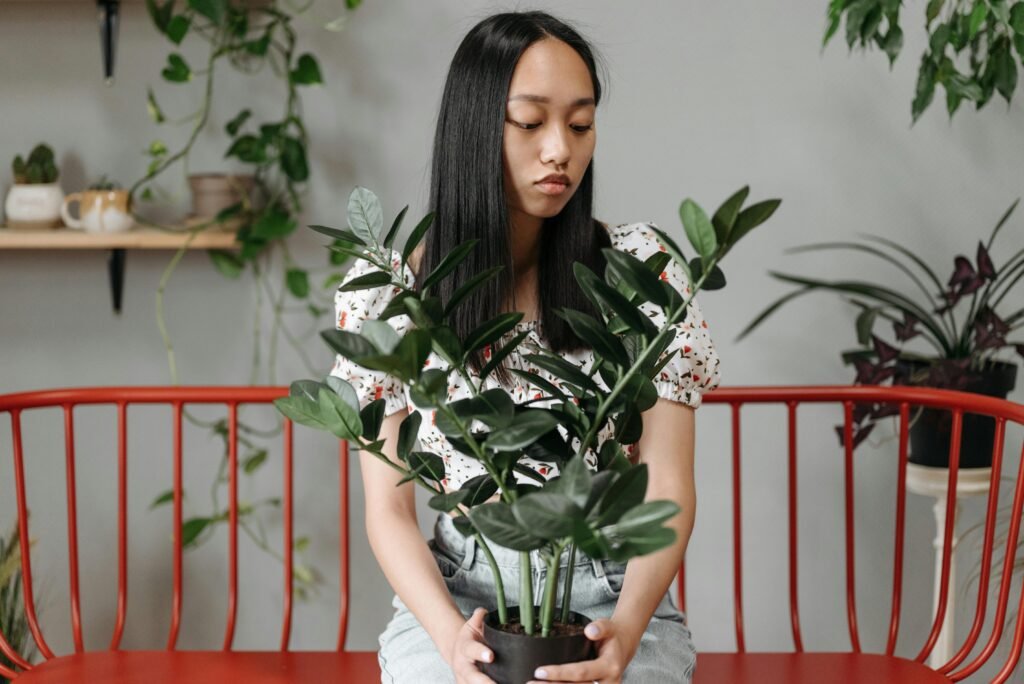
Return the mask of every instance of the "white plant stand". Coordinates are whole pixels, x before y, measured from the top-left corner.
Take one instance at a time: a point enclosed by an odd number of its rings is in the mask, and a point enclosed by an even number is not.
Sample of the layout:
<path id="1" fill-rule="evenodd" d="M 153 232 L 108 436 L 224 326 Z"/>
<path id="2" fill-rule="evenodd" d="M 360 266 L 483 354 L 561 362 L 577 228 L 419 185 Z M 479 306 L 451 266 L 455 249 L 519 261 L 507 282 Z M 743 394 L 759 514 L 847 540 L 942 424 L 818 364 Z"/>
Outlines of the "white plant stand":
<path id="1" fill-rule="evenodd" d="M 955 554 L 959 539 L 955 528 L 960 511 L 960 498 L 989 493 L 991 473 L 990 468 L 962 468 L 958 470 L 955 508 L 953 514 L 953 530 L 947 603 L 941 630 L 928 662 L 930 667 L 937 668 L 947 663 L 954 654 L 954 628 L 956 585 L 956 561 Z M 906 485 L 911 492 L 935 498 L 934 511 L 936 522 L 936 536 L 933 544 L 935 551 L 935 573 L 932 617 L 936 614 L 941 590 L 941 578 L 946 510 L 946 496 L 950 469 L 918 465 L 907 462 Z"/>

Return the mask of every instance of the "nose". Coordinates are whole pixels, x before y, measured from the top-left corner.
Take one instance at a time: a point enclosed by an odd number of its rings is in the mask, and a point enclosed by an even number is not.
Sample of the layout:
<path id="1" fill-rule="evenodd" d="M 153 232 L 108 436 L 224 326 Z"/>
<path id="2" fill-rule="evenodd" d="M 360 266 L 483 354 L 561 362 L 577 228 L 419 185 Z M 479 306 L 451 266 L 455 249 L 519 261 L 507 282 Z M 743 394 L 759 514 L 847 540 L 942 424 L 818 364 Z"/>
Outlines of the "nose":
<path id="1" fill-rule="evenodd" d="M 570 156 L 570 147 L 568 137 L 569 133 L 558 126 L 550 126 L 546 132 L 542 139 L 541 160 L 544 164 L 552 163 L 556 166 L 561 166 L 568 163 Z"/>

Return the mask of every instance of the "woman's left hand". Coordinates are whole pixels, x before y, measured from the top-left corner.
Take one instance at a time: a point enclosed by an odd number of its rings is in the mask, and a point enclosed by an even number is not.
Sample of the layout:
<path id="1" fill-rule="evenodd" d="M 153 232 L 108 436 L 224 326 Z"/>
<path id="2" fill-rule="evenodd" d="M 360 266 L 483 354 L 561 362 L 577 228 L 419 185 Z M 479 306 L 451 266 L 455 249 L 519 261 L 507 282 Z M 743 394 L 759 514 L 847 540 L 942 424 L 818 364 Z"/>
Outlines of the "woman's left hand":
<path id="1" fill-rule="evenodd" d="M 598 657 L 594 659 L 559 665 L 541 666 L 535 673 L 536 680 L 529 684 L 552 684 L 580 682 L 606 684 L 621 684 L 622 675 L 633 656 L 637 646 L 614 621 L 607 619 L 599 619 L 591 622 L 584 631 L 585 635 L 590 639 L 597 642 Z"/>

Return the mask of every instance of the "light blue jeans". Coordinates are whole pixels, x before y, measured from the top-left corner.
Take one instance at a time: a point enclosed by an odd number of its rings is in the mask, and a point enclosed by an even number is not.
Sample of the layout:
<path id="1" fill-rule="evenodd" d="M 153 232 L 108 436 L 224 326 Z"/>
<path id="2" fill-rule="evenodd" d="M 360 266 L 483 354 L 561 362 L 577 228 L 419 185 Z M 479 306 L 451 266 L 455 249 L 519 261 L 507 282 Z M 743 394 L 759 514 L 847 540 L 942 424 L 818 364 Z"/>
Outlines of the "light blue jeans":
<path id="1" fill-rule="evenodd" d="M 696 664 L 696 652 L 684 613 L 677 608 L 670 590 L 661 600 L 623 677 L 624 684 L 690 684 Z M 392 603 L 397 611 L 379 638 L 380 648 L 378 654 L 384 684 L 454 684 L 454 675 L 426 631 L 402 601 L 396 595 Z M 435 537 L 428 542 L 447 586 L 461 612 L 468 618 L 476 607 L 482 606 L 491 610 L 497 606 L 492 572 L 485 556 L 472 538 L 467 538 L 457 531 L 448 515 L 440 513 L 434 527 Z M 623 583 L 625 563 L 595 560 L 577 550 L 574 567 L 571 609 L 592 619 L 611 617 Z M 487 541 L 500 568 L 509 606 L 518 605 L 519 570 L 519 552 Z M 534 597 L 541 595 L 546 573 L 537 551 L 532 553 Z M 568 567 L 567 551 L 562 555 L 556 606 L 561 606 L 562 582 Z"/>

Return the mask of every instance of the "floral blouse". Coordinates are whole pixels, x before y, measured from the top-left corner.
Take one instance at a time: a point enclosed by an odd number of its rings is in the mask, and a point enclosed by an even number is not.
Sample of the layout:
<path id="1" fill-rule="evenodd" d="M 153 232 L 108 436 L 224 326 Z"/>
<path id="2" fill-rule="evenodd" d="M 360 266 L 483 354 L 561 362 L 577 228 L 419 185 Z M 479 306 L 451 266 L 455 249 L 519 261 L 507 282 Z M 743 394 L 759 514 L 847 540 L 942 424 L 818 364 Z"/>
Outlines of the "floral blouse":
<path id="1" fill-rule="evenodd" d="M 338 354 L 330 374 L 348 381 L 355 389 L 362 409 L 378 398 L 385 399 L 385 416 L 405 409 L 409 412 L 419 411 L 423 414 L 419 433 L 420 449 L 442 455 L 447 477 L 441 482 L 450 490 L 457 490 L 468 480 L 487 471 L 479 462 L 456 451 L 435 425 L 435 409 L 417 409 L 402 381 L 382 371 L 366 369 Z M 677 333 L 665 353 L 679 350 L 652 381 L 659 397 L 698 408 L 704 394 L 720 385 L 720 362 L 698 303 L 695 297 L 690 303 L 685 320 L 676 324 Z M 336 291 L 336 328 L 356 332 L 360 331 L 364 320 L 377 318 L 394 296 L 402 290 L 396 286 L 382 286 L 350 292 Z M 504 361 L 507 367 L 529 370 L 561 388 L 561 381 L 547 371 L 526 362 L 521 356 L 546 347 L 542 321 L 522 321 L 500 339 L 502 343 L 524 330 L 530 333 Z M 612 247 L 628 253 L 643 261 L 656 251 L 665 251 L 648 222 L 609 227 Z M 686 275 L 673 259 L 660 275 L 685 296 L 691 293 Z M 516 403 L 544 396 L 537 387 L 518 377 L 515 386 L 507 389 Z M 451 373 L 448 380 L 449 402 L 470 396 L 471 392 L 460 375 Z M 557 463 L 524 458 L 519 461 L 549 480 L 558 474 Z M 602 443 L 615 433 L 610 422 L 597 436 L 597 444 L 583 456 L 591 470 L 597 470 L 597 453 Z M 561 356 L 588 373 L 594 360 L 593 351 L 587 350 L 577 354 L 568 353 Z M 345 282 L 377 270 L 369 261 L 359 258 L 346 275 Z M 660 330 L 665 315 L 657 305 L 645 302 L 640 308 Z M 387 319 L 400 336 L 413 326 L 408 314 Z M 448 368 L 446 362 L 432 351 L 426 361 L 426 367 Z M 407 264 L 403 270 L 404 283 L 411 288 L 415 277 Z M 480 391 L 500 386 L 490 373 Z M 401 262 L 400 253 L 392 250 L 392 267 L 397 270 Z M 632 458 L 636 445 L 624 445 L 626 454 Z M 601 389 L 608 389 L 598 374 L 593 378 Z M 515 473 L 518 482 L 532 482 L 526 475 Z M 567 428 L 558 425 L 562 438 L 568 438 Z M 470 429 L 483 429 L 484 425 L 475 420 Z M 469 375 L 479 384 L 479 377 L 468 367 Z M 573 450 L 579 448 L 580 440 L 573 436 Z M 489 344 L 484 350 L 485 361 L 491 355 Z"/>

